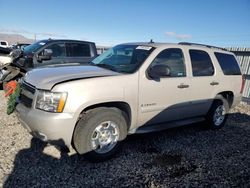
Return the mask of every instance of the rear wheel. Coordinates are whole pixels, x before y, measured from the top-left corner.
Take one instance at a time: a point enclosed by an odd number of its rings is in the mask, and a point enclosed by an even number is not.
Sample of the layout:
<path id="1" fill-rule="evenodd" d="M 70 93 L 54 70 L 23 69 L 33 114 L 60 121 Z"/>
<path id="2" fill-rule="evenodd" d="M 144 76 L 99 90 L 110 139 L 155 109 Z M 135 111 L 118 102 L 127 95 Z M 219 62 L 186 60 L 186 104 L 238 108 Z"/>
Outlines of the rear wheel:
<path id="1" fill-rule="evenodd" d="M 83 154 L 88 160 L 93 161 L 102 161 L 110 158 L 114 155 L 120 150 L 122 142 L 127 136 L 127 125 L 126 116 L 123 112 L 116 108 L 110 108 L 100 107 L 102 108 L 97 108 L 89 111 L 80 119 L 76 126 L 74 133 L 73 143 L 76 150 L 79 154 Z"/>
<path id="2" fill-rule="evenodd" d="M 229 110 L 229 108 L 227 100 L 223 99 L 219 99 L 221 100 L 215 100 L 211 107 L 211 108 L 206 118 L 209 128 L 214 129 L 218 129 L 222 128 L 225 124 L 226 120 L 228 116 L 227 114 Z"/>

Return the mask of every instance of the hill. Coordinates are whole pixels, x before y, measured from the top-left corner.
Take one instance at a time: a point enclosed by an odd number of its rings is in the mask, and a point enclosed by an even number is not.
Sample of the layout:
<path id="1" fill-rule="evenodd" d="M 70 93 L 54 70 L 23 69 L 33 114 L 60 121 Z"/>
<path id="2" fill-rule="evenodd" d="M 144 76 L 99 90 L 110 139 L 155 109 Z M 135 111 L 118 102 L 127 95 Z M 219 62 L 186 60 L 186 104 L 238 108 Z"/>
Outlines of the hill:
<path id="1" fill-rule="evenodd" d="M 9 45 L 17 43 L 32 43 L 35 41 L 32 39 L 27 38 L 22 35 L 18 34 L 10 34 L 0 33 L 0 40 L 8 41 Z"/>

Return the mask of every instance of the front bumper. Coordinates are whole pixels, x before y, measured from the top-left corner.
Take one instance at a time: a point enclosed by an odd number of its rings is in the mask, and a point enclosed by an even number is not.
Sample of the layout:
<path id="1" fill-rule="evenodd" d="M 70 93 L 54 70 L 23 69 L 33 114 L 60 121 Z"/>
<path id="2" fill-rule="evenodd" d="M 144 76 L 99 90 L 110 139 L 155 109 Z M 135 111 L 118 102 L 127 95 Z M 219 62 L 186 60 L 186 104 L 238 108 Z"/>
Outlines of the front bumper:
<path id="1" fill-rule="evenodd" d="M 41 140 L 55 143 L 59 145 L 71 146 L 71 142 L 74 129 L 76 121 L 74 118 L 73 114 L 65 113 L 51 113 L 42 111 L 37 109 L 29 108 L 28 108 L 22 104 L 18 104 L 16 108 L 17 114 L 17 116 L 23 127 L 25 127 L 32 135 L 41 139 Z"/>

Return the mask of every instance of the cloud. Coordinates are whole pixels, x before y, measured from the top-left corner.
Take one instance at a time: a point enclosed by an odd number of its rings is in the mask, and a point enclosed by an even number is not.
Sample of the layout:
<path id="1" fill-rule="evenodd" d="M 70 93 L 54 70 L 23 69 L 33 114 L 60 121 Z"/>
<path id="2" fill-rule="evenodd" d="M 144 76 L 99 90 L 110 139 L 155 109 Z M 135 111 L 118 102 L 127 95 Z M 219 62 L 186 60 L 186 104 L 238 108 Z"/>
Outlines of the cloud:
<path id="1" fill-rule="evenodd" d="M 55 33 L 43 32 L 31 32 L 26 30 L 20 29 L 14 29 L 4 28 L 0 28 L 0 32 L 12 33 L 17 34 L 25 34 L 38 35 L 42 36 L 57 37 L 61 37 L 66 38 L 67 36 Z"/>
<path id="2" fill-rule="evenodd" d="M 33 34 L 45 36 L 55 37 L 59 37 L 68 38 L 66 37 L 68 36 L 59 34 L 55 33 L 52 33 L 43 32 L 39 33 L 35 33 Z"/>
<path id="3" fill-rule="evenodd" d="M 188 34 L 178 34 L 174 32 L 165 32 L 165 36 L 166 35 L 170 37 L 173 37 L 179 40 L 190 39 L 192 36 Z"/>
<path id="4" fill-rule="evenodd" d="M 168 36 L 175 36 L 178 35 L 174 32 L 166 32 L 165 34 Z"/>
<path id="5" fill-rule="evenodd" d="M 0 32 L 12 33 L 19 34 L 33 34 L 30 32 L 25 30 L 19 29 L 14 29 L 0 28 Z"/>

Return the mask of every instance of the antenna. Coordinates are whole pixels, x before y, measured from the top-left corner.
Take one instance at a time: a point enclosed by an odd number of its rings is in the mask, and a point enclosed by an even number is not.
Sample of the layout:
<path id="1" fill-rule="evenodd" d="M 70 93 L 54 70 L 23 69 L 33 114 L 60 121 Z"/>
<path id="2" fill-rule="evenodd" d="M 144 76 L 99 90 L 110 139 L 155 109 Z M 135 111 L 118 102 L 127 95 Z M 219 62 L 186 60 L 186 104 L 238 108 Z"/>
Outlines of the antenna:
<path id="1" fill-rule="evenodd" d="M 151 39 L 149 43 L 154 43 L 153 39 Z"/>

